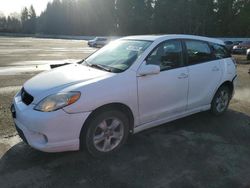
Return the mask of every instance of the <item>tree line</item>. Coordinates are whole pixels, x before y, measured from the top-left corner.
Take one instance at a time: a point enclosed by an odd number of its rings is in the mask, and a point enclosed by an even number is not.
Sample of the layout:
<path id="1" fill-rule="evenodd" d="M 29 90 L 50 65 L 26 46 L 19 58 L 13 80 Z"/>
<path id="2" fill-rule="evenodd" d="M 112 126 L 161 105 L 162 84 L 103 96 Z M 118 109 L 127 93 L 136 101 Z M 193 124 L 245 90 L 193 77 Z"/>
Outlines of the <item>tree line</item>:
<path id="1" fill-rule="evenodd" d="M 30 9 L 25 8 L 21 14 L 21 19 L 10 17 L 0 17 L 0 32 L 42 33 L 45 34 L 82 35 L 121 35 L 144 34 L 180 33 L 213 36 L 239 36 L 244 37 L 250 35 L 250 0 L 55 0 L 48 3 L 46 10 L 37 17 L 34 9 L 31 5 Z"/>
<path id="2" fill-rule="evenodd" d="M 31 5 L 29 9 L 26 7 L 22 10 L 21 15 L 21 17 L 15 14 L 10 16 L 4 17 L 6 16 L 0 16 L 0 32 L 19 33 L 23 33 L 32 34 L 36 33 L 37 29 L 36 31 L 37 18 L 35 10 L 33 6 Z"/>

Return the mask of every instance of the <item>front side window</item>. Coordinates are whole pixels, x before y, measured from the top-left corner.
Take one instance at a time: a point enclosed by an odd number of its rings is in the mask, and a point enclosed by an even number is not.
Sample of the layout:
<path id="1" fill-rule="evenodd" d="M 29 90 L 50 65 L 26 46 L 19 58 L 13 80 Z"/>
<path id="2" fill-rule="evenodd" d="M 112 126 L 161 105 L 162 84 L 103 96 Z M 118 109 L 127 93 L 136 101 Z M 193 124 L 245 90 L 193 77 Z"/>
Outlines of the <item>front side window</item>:
<path id="1" fill-rule="evenodd" d="M 89 66 L 101 68 L 104 70 L 117 73 L 122 72 L 128 69 L 140 56 L 150 45 L 152 43 L 151 41 L 135 40 L 119 40 L 110 43 L 89 57 L 85 60 L 83 64 Z"/>
<path id="2" fill-rule="evenodd" d="M 231 57 L 231 56 L 227 49 L 223 46 L 216 44 L 211 44 L 212 47 L 214 51 L 214 56 L 215 54 L 216 59 L 222 59 L 226 58 Z"/>
<path id="3" fill-rule="evenodd" d="M 195 41 L 189 40 L 185 42 L 186 46 L 187 54 L 187 58 L 189 65 L 192 65 L 201 63 L 213 60 L 213 55 L 209 46 L 206 42 L 199 41 Z"/>
<path id="4" fill-rule="evenodd" d="M 177 68 L 183 66 L 182 55 L 182 46 L 181 42 L 176 40 L 171 40 L 173 41 L 167 41 L 160 44 L 157 48 L 153 50 L 146 60 L 147 64 L 152 64 L 159 65 L 161 69 L 161 71 Z"/>

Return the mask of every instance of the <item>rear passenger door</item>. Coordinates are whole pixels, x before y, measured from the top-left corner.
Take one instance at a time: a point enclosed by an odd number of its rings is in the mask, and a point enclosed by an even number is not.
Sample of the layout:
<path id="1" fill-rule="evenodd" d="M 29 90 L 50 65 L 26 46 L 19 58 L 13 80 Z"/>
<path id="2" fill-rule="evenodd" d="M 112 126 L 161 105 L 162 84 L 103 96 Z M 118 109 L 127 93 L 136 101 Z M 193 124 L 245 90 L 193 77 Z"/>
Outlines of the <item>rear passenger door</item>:
<path id="1" fill-rule="evenodd" d="M 188 110 L 198 108 L 210 104 L 213 97 L 214 93 L 218 86 L 220 82 L 222 75 L 222 71 L 220 61 L 216 59 L 212 51 L 212 49 L 207 42 L 200 41 L 196 40 L 185 40 L 186 54 L 186 59 L 188 64 L 189 76 L 189 81 L 188 104 Z"/>

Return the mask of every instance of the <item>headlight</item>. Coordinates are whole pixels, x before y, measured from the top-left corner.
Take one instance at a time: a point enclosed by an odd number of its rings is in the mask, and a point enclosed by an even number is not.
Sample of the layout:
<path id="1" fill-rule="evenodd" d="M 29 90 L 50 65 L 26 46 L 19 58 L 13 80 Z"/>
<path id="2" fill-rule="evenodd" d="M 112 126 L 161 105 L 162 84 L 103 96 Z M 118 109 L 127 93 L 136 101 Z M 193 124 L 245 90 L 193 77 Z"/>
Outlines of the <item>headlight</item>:
<path id="1" fill-rule="evenodd" d="M 247 49 L 247 55 L 250 54 L 250 49 Z"/>
<path id="2" fill-rule="evenodd" d="M 237 49 L 239 47 L 237 46 L 233 46 L 233 49 Z"/>
<path id="3" fill-rule="evenodd" d="M 55 111 L 64 107 L 72 104 L 76 102 L 80 97 L 80 92 L 69 92 L 65 93 L 60 93 L 53 95 L 51 95 L 45 98 L 36 105 L 34 109 L 40 111 L 44 112 L 48 112 Z"/>

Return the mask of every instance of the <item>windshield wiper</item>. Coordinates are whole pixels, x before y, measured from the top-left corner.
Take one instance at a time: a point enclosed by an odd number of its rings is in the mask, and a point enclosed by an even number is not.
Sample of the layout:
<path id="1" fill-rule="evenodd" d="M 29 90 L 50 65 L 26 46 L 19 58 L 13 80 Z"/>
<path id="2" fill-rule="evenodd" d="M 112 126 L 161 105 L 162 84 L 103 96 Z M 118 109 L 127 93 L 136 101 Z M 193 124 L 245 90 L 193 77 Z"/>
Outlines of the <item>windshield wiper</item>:
<path id="1" fill-rule="evenodd" d="M 81 63 L 86 66 L 99 69 L 102 70 L 110 72 L 113 72 L 112 69 L 111 69 L 106 66 L 98 64 L 93 64 L 89 63 L 85 60 L 82 60 Z"/>
<path id="2" fill-rule="evenodd" d="M 83 64 L 81 63 L 86 62 L 85 59 L 83 59 L 81 60 L 75 63 L 79 64 Z"/>
<path id="3" fill-rule="evenodd" d="M 112 72 L 112 70 L 105 66 L 98 64 L 91 64 L 86 61 L 83 62 L 86 63 L 87 66 L 95 68 L 106 71 L 111 72 Z"/>

